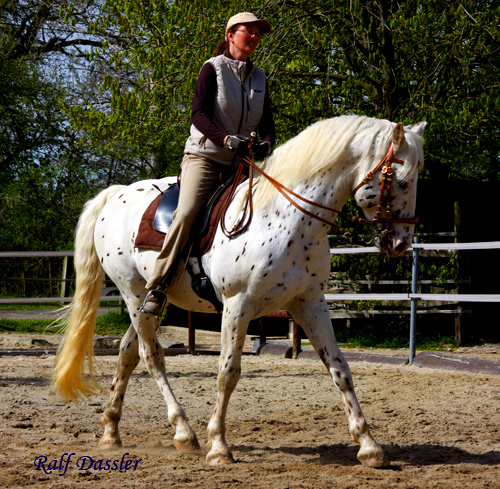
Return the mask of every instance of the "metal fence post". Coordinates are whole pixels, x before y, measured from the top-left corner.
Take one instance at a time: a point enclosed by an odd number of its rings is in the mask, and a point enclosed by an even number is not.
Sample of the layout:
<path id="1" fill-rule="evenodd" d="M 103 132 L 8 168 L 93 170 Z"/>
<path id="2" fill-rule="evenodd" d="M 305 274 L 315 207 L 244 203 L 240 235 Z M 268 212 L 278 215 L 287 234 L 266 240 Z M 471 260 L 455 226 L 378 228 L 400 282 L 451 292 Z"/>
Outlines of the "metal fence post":
<path id="1" fill-rule="evenodd" d="M 412 297 L 411 302 L 410 330 L 409 360 L 409 364 L 412 366 L 415 355 L 416 345 L 415 347 L 416 337 L 416 317 L 417 305 L 418 299 Z M 419 252 L 419 248 L 413 248 L 412 273 L 412 279 L 411 294 L 418 294 L 418 268 Z M 416 236 L 414 238 L 414 243 L 419 243 L 420 239 Z"/>
<path id="2" fill-rule="evenodd" d="M 66 295 L 66 284 L 67 276 L 68 260 L 68 256 L 64 256 L 63 259 L 63 264 L 61 277 L 60 292 L 60 297 L 65 297 Z"/>

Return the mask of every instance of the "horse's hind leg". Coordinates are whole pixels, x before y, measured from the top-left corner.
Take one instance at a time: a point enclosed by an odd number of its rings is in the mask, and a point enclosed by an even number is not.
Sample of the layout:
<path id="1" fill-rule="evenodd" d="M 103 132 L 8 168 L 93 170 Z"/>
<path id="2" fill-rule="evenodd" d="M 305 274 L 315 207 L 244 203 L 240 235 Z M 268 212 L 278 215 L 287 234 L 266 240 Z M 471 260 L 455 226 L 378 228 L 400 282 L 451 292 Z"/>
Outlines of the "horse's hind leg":
<path id="1" fill-rule="evenodd" d="M 100 448 L 115 448 L 121 446 L 121 440 L 119 435 L 118 426 L 121 416 L 124 397 L 128 382 L 133 371 L 139 362 L 138 345 L 138 336 L 133 326 L 131 325 L 121 341 L 118 361 L 115 375 L 110 390 L 110 397 L 103 415 L 102 416 L 102 423 L 104 426 L 104 434 L 99 443 Z"/>
<path id="2" fill-rule="evenodd" d="M 353 382 L 349 367 L 336 343 L 326 301 L 322 299 L 314 302 L 297 300 L 288 309 L 295 321 L 301 325 L 321 359 L 330 373 L 337 388 L 340 392 L 349 422 L 349 430 L 354 441 L 360 445 L 357 457 L 363 464 L 373 467 L 381 467 L 389 464 L 389 460 L 381 446 L 376 442 L 372 436 L 355 394 Z"/>
<path id="3" fill-rule="evenodd" d="M 157 318 L 151 315 L 142 313 L 138 314 L 136 327 L 139 338 L 139 345 L 142 358 L 152 378 L 156 381 L 167 404 L 169 420 L 175 430 L 174 442 L 176 447 L 179 451 L 186 452 L 196 451 L 200 448 L 195 433 L 188 423 L 183 409 L 176 399 L 167 380 L 164 359 L 164 352 L 156 336 Z"/>

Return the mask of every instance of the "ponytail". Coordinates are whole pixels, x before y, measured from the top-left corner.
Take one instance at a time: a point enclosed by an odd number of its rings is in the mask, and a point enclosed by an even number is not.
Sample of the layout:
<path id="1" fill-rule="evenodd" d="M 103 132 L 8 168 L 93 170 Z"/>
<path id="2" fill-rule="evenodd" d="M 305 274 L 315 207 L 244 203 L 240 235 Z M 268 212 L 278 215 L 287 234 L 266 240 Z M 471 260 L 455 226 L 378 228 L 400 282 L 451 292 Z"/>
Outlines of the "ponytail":
<path id="1" fill-rule="evenodd" d="M 218 56 L 224 53 L 225 50 L 229 48 L 229 44 L 226 36 L 222 41 L 220 41 L 215 51 L 215 56 Z"/>
<path id="2" fill-rule="evenodd" d="M 235 24 L 229 28 L 224 39 L 220 41 L 215 51 L 215 56 L 219 56 L 219 55 L 223 54 L 226 49 L 229 49 L 229 41 L 227 35 L 228 32 L 234 33 L 241 24 Z"/>

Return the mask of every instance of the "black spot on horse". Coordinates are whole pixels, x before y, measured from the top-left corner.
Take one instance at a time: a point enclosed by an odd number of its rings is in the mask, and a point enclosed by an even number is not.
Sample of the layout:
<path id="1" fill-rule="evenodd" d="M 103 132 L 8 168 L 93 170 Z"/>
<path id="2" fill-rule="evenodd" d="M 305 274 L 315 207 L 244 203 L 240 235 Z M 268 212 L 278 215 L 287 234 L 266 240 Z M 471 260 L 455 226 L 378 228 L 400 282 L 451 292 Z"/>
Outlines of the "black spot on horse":
<path id="1" fill-rule="evenodd" d="M 324 362 L 326 361 L 325 356 L 324 350 L 325 349 L 321 348 L 320 349 L 318 352 L 319 355 L 321 360 Z"/>

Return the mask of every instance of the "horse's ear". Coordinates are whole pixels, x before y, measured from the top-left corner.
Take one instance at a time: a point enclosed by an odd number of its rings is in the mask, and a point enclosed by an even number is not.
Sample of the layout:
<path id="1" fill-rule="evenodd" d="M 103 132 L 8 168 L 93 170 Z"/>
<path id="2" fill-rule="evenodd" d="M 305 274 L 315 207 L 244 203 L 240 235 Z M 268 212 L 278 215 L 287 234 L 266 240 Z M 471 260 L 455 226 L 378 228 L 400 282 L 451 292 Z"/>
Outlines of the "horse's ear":
<path id="1" fill-rule="evenodd" d="M 396 153 L 401 146 L 405 144 L 404 128 L 402 123 L 398 123 L 395 127 L 393 133 L 392 139 L 394 146 L 394 150 Z"/>
<path id="2" fill-rule="evenodd" d="M 427 126 L 427 122 L 420 122 L 411 127 L 410 131 L 417 133 L 418 135 L 422 135 L 426 126 Z"/>

